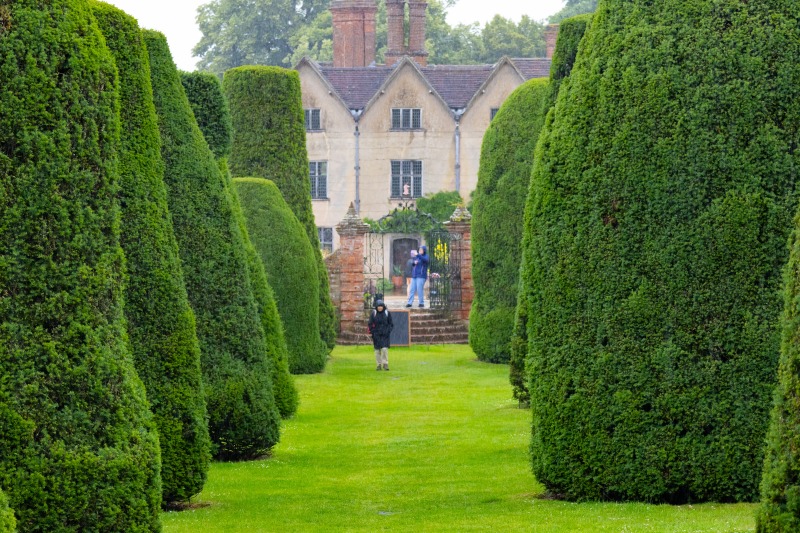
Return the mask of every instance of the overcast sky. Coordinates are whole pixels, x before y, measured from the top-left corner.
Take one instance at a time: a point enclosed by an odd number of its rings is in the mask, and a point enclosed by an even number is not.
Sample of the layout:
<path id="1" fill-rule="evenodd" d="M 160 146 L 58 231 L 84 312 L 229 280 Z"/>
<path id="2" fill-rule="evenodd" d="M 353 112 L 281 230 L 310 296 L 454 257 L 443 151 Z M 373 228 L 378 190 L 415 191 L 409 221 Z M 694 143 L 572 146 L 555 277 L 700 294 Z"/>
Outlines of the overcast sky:
<path id="1" fill-rule="evenodd" d="M 181 70 L 194 71 L 197 58 L 192 57 L 191 49 L 198 43 L 201 35 L 195 21 L 197 7 L 210 0 L 106 0 L 138 19 L 141 27 L 160 31 L 166 35 L 174 60 Z M 474 22 L 486 23 L 497 14 L 518 22 L 522 15 L 527 15 L 535 20 L 543 20 L 561 9 L 564 4 L 564 0 L 458 0 L 455 6 L 449 10 L 448 21 L 451 25 Z"/>

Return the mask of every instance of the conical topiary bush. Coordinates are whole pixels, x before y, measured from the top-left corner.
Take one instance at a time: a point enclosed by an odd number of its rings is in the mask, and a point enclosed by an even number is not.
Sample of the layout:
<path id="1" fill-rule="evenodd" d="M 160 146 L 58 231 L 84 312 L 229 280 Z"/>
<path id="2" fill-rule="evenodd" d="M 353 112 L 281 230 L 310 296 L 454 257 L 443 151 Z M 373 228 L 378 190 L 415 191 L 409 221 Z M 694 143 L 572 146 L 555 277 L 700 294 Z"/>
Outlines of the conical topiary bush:
<path id="1" fill-rule="evenodd" d="M 128 346 L 123 310 L 124 258 L 119 243 L 120 218 L 118 200 L 119 97 L 115 64 L 86 2 L 82 0 L 20 0 L 0 5 L 3 20 L 0 29 L 0 207 L 0 481 L 15 514 L 19 531 L 160 531 L 161 490 L 159 444 L 143 385 L 136 373 Z"/>
<path id="2" fill-rule="evenodd" d="M 224 179 L 195 119 L 163 35 L 152 31 L 144 31 L 145 41 L 149 54 L 154 97 L 161 135 L 169 207 L 181 256 L 189 299 L 196 316 L 208 410 L 210 436 L 216 448 L 215 456 L 224 459 L 243 459 L 256 457 L 269 451 L 279 438 L 279 415 L 275 405 L 270 377 L 271 369 L 263 330 L 252 290 L 244 245 Z"/>
<path id="3" fill-rule="evenodd" d="M 231 109 L 233 132 L 232 150 L 229 163 L 233 177 L 260 177 L 273 181 L 304 228 L 314 250 L 319 278 L 319 306 L 318 315 L 320 335 L 330 352 L 334 347 L 337 327 L 337 318 L 331 301 L 328 274 L 321 255 L 317 229 L 312 211 L 309 170 L 299 76 L 296 71 L 266 66 L 237 67 L 226 72 L 223 82 L 224 90 Z"/>
<path id="4" fill-rule="evenodd" d="M 475 294 L 470 313 L 469 330 L 470 345 L 480 360 L 497 363 L 509 362 L 517 292 L 508 288 L 518 287 L 524 206 L 529 185 L 535 145 L 549 105 L 549 84 L 547 79 L 532 79 L 518 87 L 505 101 L 484 135 L 478 179 L 473 201 L 472 236 L 472 263 Z"/>
<path id="5" fill-rule="evenodd" d="M 786 244 L 796 204 L 800 107 L 789 105 L 800 97 L 800 75 L 795 67 L 800 56 L 800 11 L 796 2 L 719 0 L 602 0 L 581 43 L 573 70 L 559 90 L 552 126 L 541 133 L 532 175 L 530 216 L 525 227 L 530 243 L 527 278 L 530 394 L 533 413 L 532 462 L 535 476 L 552 492 L 574 499 L 640 500 L 657 502 L 750 501 L 757 497 L 766 431 L 779 348 L 781 269 L 788 257 Z"/>
<path id="6" fill-rule="evenodd" d="M 168 210 L 160 139 L 152 92 L 147 52 L 136 20 L 108 3 L 92 2 L 93 11 L 116 62 L 120 78 L 121 120 L 122 130 L 120 156 L 121 245 L 126 257 L 128 280 L 125 296 L 125 313 L 135 366 L 146 387 L 160 439 L 162 462 L 162 488 L 164 502 L 185 501 L 201 491 L 205 482 L 210 458 L 210 443 L 194 315 L 188 302 L 178 250 Z"/>

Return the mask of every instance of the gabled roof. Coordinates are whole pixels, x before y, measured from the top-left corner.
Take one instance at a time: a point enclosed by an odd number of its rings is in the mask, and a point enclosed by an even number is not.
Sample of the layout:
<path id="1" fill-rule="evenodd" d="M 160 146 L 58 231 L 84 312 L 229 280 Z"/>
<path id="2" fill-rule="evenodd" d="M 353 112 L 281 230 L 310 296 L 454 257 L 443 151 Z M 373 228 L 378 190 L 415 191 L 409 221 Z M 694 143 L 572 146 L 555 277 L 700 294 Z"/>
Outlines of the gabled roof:
<path id="1" fill-rule="evenodd" d="M 364 111 L 371 106 L 393 81 L 404 68 L 409 68 L 418 76 L 423 85 L 427 86 L 429 93 L 433 95 L 445 108 L 449 107 L 447 102 L 443 98 L 422 71 L 420 66 L 408 56 L 404 56 L 401 60 L 394 65 L 390 74 L 384 81 L 376 92 L 365 106 Z"/>
<path id="2" fill-rule="evenodd" d="M 476 93 L 490 76 L 494 69 L 494 65 L 436 65 L 424 67 L 420 69 L 429 82 L 442 97 L 450 108 L 456 109 L 465 107 Z"/>
<path id="3" fill-rule="evenodd" d="M 505 58 L 494 65 L 430 65 L 422 68 L 407 57 L 391 66 L 354 67 L 348 68 L 321 65 L 305 57 L 297 66 L 307 62 L 324 80 L 349 110 L 363 110 L 389 81 L 393 74 L 404 65 L 410 63 L 421 75 L 426 83 L 443 101 L 450 109 L 464 109 L 487 82 L 495 71 L 506 63 L 510 63 L 525 80 L 549 76 L 551 60 L 546 58 L 523 58 L 509 59 Z"/>
<path id="4" fill-rule="evenodd" d="M 363 109 L 384 83 L 391 73 L 395 70 L 396 66 L 360 67 L 353 67 L 349 68 L 326 66 L 320 66 L 319 70 L 343 100 L 349 109 Z"/>
<path id="5" fill-rule="evenodd" d="M 329 78 L 323 73 L 319 64 L 312 60 L 304 56 L 299 63 L 295 66 L 295 70 L 300 70 L 301 66 L 306 65 L 316 74 L 328 89 L 332 95 L 334 95 L 339 102 L 348 110 L 352 109 L 348 102 L 342 98 L 341 94 L 331 82 Z"/>

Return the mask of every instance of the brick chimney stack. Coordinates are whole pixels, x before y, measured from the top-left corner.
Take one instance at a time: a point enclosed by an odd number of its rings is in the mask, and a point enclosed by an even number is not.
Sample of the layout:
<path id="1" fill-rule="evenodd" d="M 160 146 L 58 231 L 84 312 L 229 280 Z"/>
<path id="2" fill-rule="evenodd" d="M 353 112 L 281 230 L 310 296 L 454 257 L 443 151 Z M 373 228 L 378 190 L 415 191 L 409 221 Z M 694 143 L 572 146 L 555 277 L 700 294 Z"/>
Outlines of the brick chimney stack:
<path id="1" fill-rule="evenodd" d="M 425 48 L 426 30 L 426 15 L 427 3 L 416 0 L 409 0 L 409 38 L 408 51 L 410 56 L 421 66 L 426 66 L 428 53 Z"/>
<path id="2" fill-rule="evenodd" d="M 546 45 L 546 58 L 552 59 L 555 51 L 559 28 L 559 24 L 550 24 L 545 28 L 544 34 Z"/>
<path id="3" fill-rule="evenodd" d="M 404 56 L 409 56 L 422 66 L 426 66 L 428 53 L 425 48 L 427 3 L 419 0 L 386 0 L 387 16 L 387 50 L 385 54 L 385 63 L 392 66 Z M 407 46 L 404 25 L 406 2 L 409 7 L 409 33 Z"/>
<path id="4" fill-rule="evenodd" d="M 332 15 L 334 67 L 361 67 L 368 66 L 375 61 L 375 31 L 377 7 L 374 0 L 333 0 L 329 9 Z"/>
<path id="5" fill-rule="evenodd" d="M 387 20 L 387 49 L 385 53 L 385 63 L 392 66 L 406 54 L 404 23 L 405 0 L 386 0 Z"/>

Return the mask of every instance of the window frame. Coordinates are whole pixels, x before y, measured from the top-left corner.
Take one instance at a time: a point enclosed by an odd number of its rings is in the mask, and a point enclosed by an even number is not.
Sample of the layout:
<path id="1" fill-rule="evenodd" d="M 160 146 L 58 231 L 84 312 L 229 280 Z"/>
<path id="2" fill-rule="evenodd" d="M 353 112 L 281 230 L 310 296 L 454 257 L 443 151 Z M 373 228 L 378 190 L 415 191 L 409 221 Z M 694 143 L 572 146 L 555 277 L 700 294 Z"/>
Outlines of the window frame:
<path id="1" fill-rule="evenodd" d="M 491 108 L 490 109 L 490 122 L 493 121 L 496 115 L 500 108 L 498 107 L 493 107 Z"/>
<path id="2" fill-rule="evenodd" d="M 390 199 L 415 198 L 419 198 L 424 196 L 424 166 L 422 160 L 390 160 Z M 405 198 L 402 193 L 405 184 L 409 184 L 411 195 Z"/>
<path id="3" fill-rule="evenodd" d="M 422 130 L 422 108 L 391 108 L 390 114 L 391 126 L 390 130 L 397 131 L 405 131 Z"/>
<path id="4" fill-rule="evenodd" d="M 305 127 L 306 131 L 322 131 L 321 112 L 321 108 L 304 108 L 304 119 Z M 316 118 L 316 127 L 314 127 L 314 118 Z"/>
<path id="5" fill-rule="evenodd" d="M 309 176 L 311 188 L 311 196 L 312 200 L 328 200 L 328 160 L 319 160 L 317 161 L 309 161 Z M 320 196 L 320 186 L 321 180 L 322 178 L 323 194 Z M 324 168 L 324 172 L 320 174 L 320 167 Z"/>

